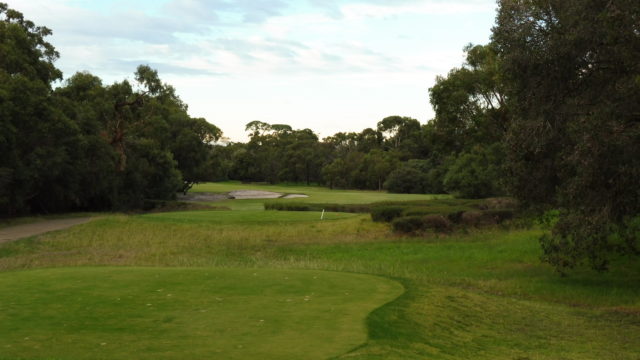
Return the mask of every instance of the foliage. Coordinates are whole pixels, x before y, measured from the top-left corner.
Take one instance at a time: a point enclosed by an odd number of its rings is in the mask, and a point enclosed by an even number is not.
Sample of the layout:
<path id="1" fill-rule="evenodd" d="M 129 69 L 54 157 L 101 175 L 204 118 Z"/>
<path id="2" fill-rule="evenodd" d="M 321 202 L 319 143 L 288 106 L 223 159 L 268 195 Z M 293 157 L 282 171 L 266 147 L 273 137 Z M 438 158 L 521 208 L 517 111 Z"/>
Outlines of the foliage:
<path id="1" fill-rule="evenodd" d="M 445 216 L 433 214 L 435 215 L 427 215 L 423 216 L 413 215 L 404 216 L 393 219 L 391 223 L 392 228 L 395 232 L 406 233 L 417 233 L 431 230 L 438 233 L 447 232 L 452 229 L 452 223 Z"/>
<path id="2" fill-rule="evenodd" d="M 501 1 L 493 37 L 500 57 L 514 119 L 506 138 L 509 175 L 513 194 L 530 206 L 545 209 L 559 207 L 561 216 L 551 235 L 542 239 L 544 259 L 563 271 L 585 262 L 600 270 L 607 269 L 609 256 L 617 251 L 636 254 L 631 246 L 612 246 L 611 237 L 616 230 L 626 228 L 625 218 L 640 214 L 640 123 L 640 67 L 637 60 L 640 49 L 638 22 L 640 15 L 640 3 L 636 1 L 621 1 L 611 2 L 599 0 L 577 1 Z"/>
<path id="3" fill-rule="evenodd" d="M 385 183 L 385 188 L 392 193 L 425 193 L 425 189 L 427 181 L 427 176 L 425 172 L 421 171 L 422 166 L 419 166 L 425 161 L 413 160 L 402 165 L 402 166 L 390 173 Z"/>
<path id="4" fill-rule="evenodd" d="M 4 3 L 0 3 L 0 112 L 0 199 L 0 216 L 82 210 L 128 209 L 142 207 L 145 199 L 173 199 L 177 190 L 187 191 L 195 182 L 212 179 L 213 160 L 211 143 L 221 138 L 221 130 L 203 119 L 195 119 L 188 116 L 187 107 L 177 96 L 173 87 L 160 81 L 157 71 L 145 65 L 139 66 L 134 75 L 134 85 L 125 80 L 105 87 L 100 79 L 88 73 L 76 73 L 53 91 L 51 84 L 63 77 L 54 64 L 59 55 L 45 39 L 52 30 L 37 26 Z"/>
<path id="5" fill-rule="evenodd" d="M 403 216 L 397 217 L 392 219 L 391 224 L 392 228 L 395 232 L 408 233 L 414 233 L 424 229 L 424 222 L 422 216 Z"/>
<path id="6" fill-rule="evenodd" d="M 499 167 L 503 158 L 499 144 L 495 144 L 487 149 L 475 147 L 468 153 L 462 153 L 453 163 L 449 168 L 443 180 L 444 186 L 447 191 L 463 198 L 485 198 L 491 196 L 500 195 L 502 191 L 500 169 Z"/>
<path id="7" fill-rule="evenodd" d="M 319 212 L 323 211 L 334 212 L 359 213 L 368 213 L 372 207 L 368 204 L 344 204 L 322 203 L 313 203 L 291 202 L 267 202 L 263 204 L 265 210 L 294 211 L 314 211 Z"/>
<path id="8" fill-rule="evenodd" d="M 372 207 L 371 212 L 371 217 L 373 221 L 378 222 L 390 222 L 394 219 L 401 216 L 405 208 L 401 206 L 395 206 L 387 205 L 385 206 L 376 206 Z"/>

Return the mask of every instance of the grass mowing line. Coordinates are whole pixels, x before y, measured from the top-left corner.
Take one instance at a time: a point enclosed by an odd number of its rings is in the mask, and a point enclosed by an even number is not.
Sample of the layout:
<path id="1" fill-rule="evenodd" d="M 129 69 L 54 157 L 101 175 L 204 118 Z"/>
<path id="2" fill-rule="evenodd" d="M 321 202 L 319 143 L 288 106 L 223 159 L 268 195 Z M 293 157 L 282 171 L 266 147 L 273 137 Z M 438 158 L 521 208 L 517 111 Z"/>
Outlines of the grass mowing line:
<path id="1" fill-rule="evenodd" d="M 369 312 L 402 294 L 402 286 L 392 280 L 368 275 L 306 270 L 183 268 L 105 268 L 47 269 L 0 273 L 0 357 L 28 359 L 56 358 L 73 359 L 131 359 L 134 353 L 136 359 L 197 359 L 210 358 L 233 359 L 323 359 L 341 354 L 366 341 L 365 318 Z"/>

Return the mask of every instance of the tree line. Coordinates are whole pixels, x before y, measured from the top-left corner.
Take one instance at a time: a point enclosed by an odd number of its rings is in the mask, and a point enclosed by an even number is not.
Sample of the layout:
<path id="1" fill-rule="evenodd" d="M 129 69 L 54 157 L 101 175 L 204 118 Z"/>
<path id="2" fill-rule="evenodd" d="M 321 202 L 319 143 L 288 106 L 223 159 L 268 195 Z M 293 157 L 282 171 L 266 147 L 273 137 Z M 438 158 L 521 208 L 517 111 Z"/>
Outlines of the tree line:
<path id="1" fill-rule="evenodd" d="M 506 194 L 503 179 L 504 147 L 502 142 L 510 121 L 505 103 L 504 89 L 499 79 L 495 47 L 491 45 L 469 45 L 466 49 L 466 62 L 459 68 L 454 69 L 446 76 L 437 78 L 435 86 L 430 89 L 430 100 L 435 110 L 436 118 L 424 125 L 415 119 L 401 116 L 389 116 L 379 121 L 374 128 L 367 128 L 359 132 L 340 132 L 321 140 L 311 129 L 295 129 L 285 124 L 270 124 L 259 121 L 249 122 L 246 127 L 250 140 L 246 143 L 233 143 L 216 147 L 219 168 L 218 179 L 230 179 L 251 182 L 298 182 L 319 184 L 334 188 L 381 190 L 404 193 L 451 193 L 461 197 L 478 198 Z"/>
<path id="2" fill-rule="evenodd" d="M 245 126 L 250 139 L 247 143 L 215 144 L 223 133 L 205 120 L 188 117 L 187 108 L 170 85 L 162 83 L 153 69 L 143 65 L 137 69 L 134 83 L 124 81 L 106 86 L 94 75 L 80 72 L 55 89 L 51 85 L 62 77 L 53 64 L 59 55 L 45 39 L 51 30 L 33 24 L 16 11 L 0 3 L 0 175 L 0 213 L 6 215 L 79 209 L 112 209 L 138 207 L 147 199 L 168 199 L 199 181 L 235 179 L 241 181 L 315 183 L 334 188 L 350 188 L 412 193 L 448 193 L 467 198 L 509 195 L 518 198 L 526 209 L 547 214 L 552 231 L 541 240 L 545 260 L 563 270 L 586 262 L 596 269 L 606 269 L 613 254 L 640 255 L 640 70 L 640 2 L 633 0 L 500 0 L 490 43 L 465 47 L 466 62 L 437 79 L 428 96 L 436 116 L 425 125 L 409 117 L 391 116 L 360 132 L 340 133 L 321 139 L 310 129 L 293 129 L 288 125 L 251 121 Z"/>

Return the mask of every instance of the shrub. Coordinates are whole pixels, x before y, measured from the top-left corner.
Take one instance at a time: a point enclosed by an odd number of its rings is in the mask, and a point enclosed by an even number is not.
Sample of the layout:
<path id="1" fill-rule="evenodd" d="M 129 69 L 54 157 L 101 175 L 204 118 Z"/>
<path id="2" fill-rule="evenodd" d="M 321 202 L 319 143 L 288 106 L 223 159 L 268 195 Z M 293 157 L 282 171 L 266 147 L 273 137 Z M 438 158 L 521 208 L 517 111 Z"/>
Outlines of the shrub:
<path id="1" fill-rule="evenodd" d="M 428 207 L 423 206 L 419 207 L 411 207 L 405 208 L 405 209 L 402 214 L 404 216 L 423 216 L 436 214 L 440 213 L 439 209 L 431 207 Z"/>
<path id="2" fill-rule="evenodd" d="M 291 211 L 313 211 L 312 207 L 307 204 L 303 203 L 280 203 L 273 202 L 269 203 L 265 203 L 264 206 L 265 210 Z"/>
<path id="3" fill-rule="evenodd" d="M 471 226 L 475 227 L 485 225 L 490 225 L 497 224 L 493 217 L 489 216 L 483 211 L 467 211 L 462 214 L 461 223 L 466 226 Z"/>
<path id="4" fill-rule="evenodd" d="M 452 226 L 451 222 L 445 217 L 441 215 L 427 215 L 422 218 L 423 225 L 423 229 L 431 229 L 438 232 L 447 232 L 451 230 Z"/>
<path id="5" fill-rule="evenodd" d="M 507 197 L 497 197 L 495 198 L 489 198 L 484 200 L 480 207 L 485 210 L 498 210 L 509 209 L 511 210 L 519 208 L 519 203 L 516 199 Z"/>
<path id="6" fill-rule="evenodd" d="M 496 223 L 500 224 L 505 221 L 508 220 L 512 219 L 514 216 L 514 211 L 512 210 L 502 209 L 504 210 L 488 210 L 484 211 L 484 215 L 488 217 L 491 217 Z"/>
<path id="7" fill-rule="evenodd" d="M 462 221 L 462 216 L 464 212 L 465 211 L 457 211 L 447 214 L 447 216 L 448 220 L 452 223 L 456 224 L 460 224 Z"/>
<path id="8" fill-rule="evenodd" d="M 371 210 L 371 216 L 373 221 L 380 222 L 390 222 L 394 219 L 401 216 L 404 209 L 404 207 L 400 206 L 379 206 L 381 207 L 376 207 Z"/>
<path id="9" fill-rule="evenodd" d="M 385 183 L 385 188 L 392 193 L 425 193 L 426 174 L 425 174 L 419 170 L 409 166 L 403 166 L 390 173 Z"/>
<path id="10" fill-rule="evenodd" d="M 327 211 L 337 212 L 360 213 L 366 213 L 371 211 L 371 206 L 368 204 L 317 204 Z"/>
<path id="11" fill-rule="evenodd" d="M 407 233 L 413 233 L 423 229 L 424 227 L 424 220 L 423 222 L 424 217 L 420 216 L 405 216 L 399 217 L 394 219 L 391 224 L 394 231 L 398 232 Z"/>
<path id="12" fill-rule="evenodd" d="M 543 213 L 537 221 L 539 225 L 540 225 L 545 229 L 550 229 L 554 227 L 558 222 L 560 218 L 560 211 L 556 209 L 552 209 L 554 210 L 549 210 Z"/>
<path id="13" fill-rule="evenodd" d="M 425 216 L 404 216 L 395 218 L 391 223 L 394 231 L 405 233 L 413 233 L 426 230 L 432 230 L 438 232 L 447 232 L 451 230 L 452 226 L 451 222 L 448 219 L 441 215 L 429 215 Z"/>
<path id="14" fill-rule="evenodd" d="M 371 207 L 369 204 L 342 204 L 320 203 L 285 202 L 268 202 L 264 204 L 265 210 L 292 211 L 322 211 L 322 210 L 334 212 L 364 213 L 369 212 Z"/>
<path id="15" fill-rule="evenodd" d="M 444 178 L 444 185 L 446 190 L 450 193 L 454 193 L 461 197 L 470 198 L 483 198 L 489 196 L 500 194 L 502 190 L 500 184 L 501 175 L 500 166 L 503 156 L 502 150 L 499 145 L 494 145 L 488 148 L 476 147 L 469 152 L 462 153 L 449 168 Z"/>

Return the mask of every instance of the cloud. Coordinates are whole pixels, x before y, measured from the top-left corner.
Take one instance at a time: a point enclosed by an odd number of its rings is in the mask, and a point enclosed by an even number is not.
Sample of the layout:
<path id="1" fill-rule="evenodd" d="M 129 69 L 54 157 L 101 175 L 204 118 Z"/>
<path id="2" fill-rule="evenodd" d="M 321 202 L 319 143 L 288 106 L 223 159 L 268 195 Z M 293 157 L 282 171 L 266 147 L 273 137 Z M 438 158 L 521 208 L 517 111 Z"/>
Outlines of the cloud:
<path id="1" fill-rule="evenodd" d="M 110 60 L 111 66 L 117 69 L 128 69 L 132 74 L 139 65 L 147 65 L 156 70 L 157 70 L 161 77 L 164 75 L 176 75 L 216 77 L 222 77 L 227 75 L 227 74 L 215 72 L 209 69 L 178 65 L 169 63 L 157 62 L 150 62 L 144 59 L 130 60 L 114 59 Z"/>
<path id="2" fill-rule="evenodd" d="M 376 18 L 387 17 L 404 14 L 458 14 L 468 12 L 476 12 L 493 11 L 495 7 L 495 3 L 490 1 L 482 0 L 308 0 L 313 7 L 323 10 L 326 15 L 339 19 L 344 18 L 354 19 L 361 18 Z"/>
<path id="3" fill-rule="evenodd" d="M 78 71 L 86 70 L 102 78 L 105 84 L 132 77 L 137 65 L 146 64 L 158 70 L 161 78 L 174 85 L 194 116 L 202 116 L 214 122 L 233 137 L 243 136 L 243 124 L 253 119 L 287 123 L 299 128 L 310 127 L 325 136 L 337 131 L 351 130 L 358 131 L 391 114 L 397 113 L 422 119 L 430 116 L 427 90 L 435 77 L 462 63 L 462 48 L 467 42 L 486 43 L 493 18 L 494 0 L 160 0 L 103 0 L 7 0 L 11 7 L 23 12 L 28 19 L 52 29 L 55 34 L 49 39 L 62 55 L 57 64 L 67 76 Z"/>
<path id="4" fill-rule="evenodd" d="M 232 25 L 235 19 L 239 19 L 243 23 L 259 24 L 265 21 L 271 17 L 282 15 L 283 11 L 289 7 L 287 2 L 280 0 L 172 0 L 164 7 L 167 13 L 173 15 L 186 17 L 193 20 L 220 21 L 227 25 Z"/>
<path id="5" fill-rule="evenodd" d="M 346 5 L 341 8 L 341 12 L 345 18 L 350 19 L 375 18 L 386 18 L 394 16 L 411 14 L 412 15 L 442 15 L 468 13 L 492 11 L 494 5 L 488 6 L 486 2 L 482 3 L 473 1 L 454 1 L 450 2 L 428 1 L 405 1 L 388 5 L 381 1 L 376 1 L 372 3 L 357 3 Z"/>

